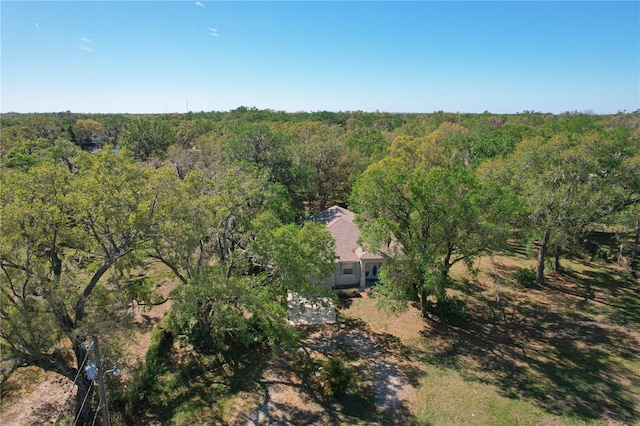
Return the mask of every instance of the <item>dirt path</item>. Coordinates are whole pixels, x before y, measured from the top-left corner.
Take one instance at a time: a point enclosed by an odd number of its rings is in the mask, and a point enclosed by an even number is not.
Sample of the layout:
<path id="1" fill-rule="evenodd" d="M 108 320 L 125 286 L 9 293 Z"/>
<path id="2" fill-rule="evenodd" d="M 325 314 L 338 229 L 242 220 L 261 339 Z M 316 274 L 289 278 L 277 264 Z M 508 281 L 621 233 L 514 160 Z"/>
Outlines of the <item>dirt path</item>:
<path id="1" fill-rule="evenodd" d="M 354 368 L 359 381 L 369 383 L 373 394 L 372 398 L 356 401 L 357 396 L 349 396 L 352 400 L 330 402 L 320 400 L 309 391 L 308 383 L 304 383 L 299 376 L 288 374 L 286 369 L 281 369 L 276 365 L 266 369 L 260 381 L 264 397 L 259 406 L 244 416 L 238 423 L 244 426 L 266 425 L 313 424 L 338 424 L 342 423 L 374 425 L 381 424 L 406 424 L 410 418 L 410 407 L 415 390 L 403 369 L 403 360 L 386 336 L 372 332 L 364 326 L 320 326 L 303 341 L 303 347 L 310 359 L 340 353 L 353 360 L 349 364 Z"/>

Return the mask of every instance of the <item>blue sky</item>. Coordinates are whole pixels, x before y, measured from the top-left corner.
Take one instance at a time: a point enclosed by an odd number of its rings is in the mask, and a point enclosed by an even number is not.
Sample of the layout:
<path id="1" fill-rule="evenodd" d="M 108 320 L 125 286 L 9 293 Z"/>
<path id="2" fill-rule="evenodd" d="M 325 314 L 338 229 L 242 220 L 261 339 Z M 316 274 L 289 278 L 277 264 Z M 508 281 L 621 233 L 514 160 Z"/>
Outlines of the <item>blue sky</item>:
<path id="1" fill-rule="evenodd" d="M 530 110 L 556 113 L 589 110 L 600 114 L 640 109 L 640 2 L 381 2 L 310 2 L 106 1 L 4 1 L 0 2 L 1 22 L 1 112 L 36 112 L 63 111 L 105 113 L 185 112 L 188 106 L 191 111 L 223 111 L 243 106 L 290 111 L 344 111 L 431 112 L 435 111 L 512 113 Z"/>

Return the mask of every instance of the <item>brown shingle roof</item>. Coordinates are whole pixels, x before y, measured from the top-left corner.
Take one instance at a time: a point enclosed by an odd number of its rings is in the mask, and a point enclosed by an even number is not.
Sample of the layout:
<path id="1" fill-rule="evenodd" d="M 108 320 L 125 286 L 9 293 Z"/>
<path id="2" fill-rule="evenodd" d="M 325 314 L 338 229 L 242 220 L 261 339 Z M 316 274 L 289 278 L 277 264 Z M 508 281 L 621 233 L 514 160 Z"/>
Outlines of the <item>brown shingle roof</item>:
<path id="1" fill-rule="evenodd" d="M 370 259 L 376 259 L 381 258 L 381 256 L 369 253 L 363 250 L 358 243 L 361 233 L 353 221 L 354 217 L 354 213 L 342 207 L 335 205 L 311 217 L 310 219 L 326 225 L 328 230 L 332 235 L 336 243 L 336 254 L 341 262 L 356 262 L 363 258 Z"/>

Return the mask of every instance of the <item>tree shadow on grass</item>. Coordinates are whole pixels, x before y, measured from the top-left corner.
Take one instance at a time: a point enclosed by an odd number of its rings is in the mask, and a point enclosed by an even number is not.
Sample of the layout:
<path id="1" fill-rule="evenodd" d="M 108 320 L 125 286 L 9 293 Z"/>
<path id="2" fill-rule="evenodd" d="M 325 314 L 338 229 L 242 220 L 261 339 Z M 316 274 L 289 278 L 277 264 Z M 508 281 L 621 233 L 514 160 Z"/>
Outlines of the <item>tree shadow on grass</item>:
<path id="1" fill-rule="evenodd" d="M 502 294 L 499 302 L 483 295 L 475 295 L 477 303 L 470 308 L 473 320 L 464 328 L 435 328 L 425 331 L 426 335 L 438 334 L 446 343 L 442 348 L 429 356 L 427 362 L 458 369 L 466 379 L 495 385 L 507 397 L 529 399 L 548 412 L 559 415 L 569 415 L 585 420 L 608 418 L 633 424 L 640 420 L 638 409 L 639 395 L 633 391 L 633 382 L 640 380 L 637 373 L 627 367 L 620 359 L 635 360 L 640 359 L 640 347 L 633 333 L 622 327 L 594 321 L 578 309 L 575 301 L 550 305 L 522 295 Z"/>
<path id="2" fill-rule="evenodd" d="M 640 326 L 640 283 L 629 274 L 612 269 L 606 271 L 586 270 L 582 272 L 567 271 L 563 274 L 576 282 L 580 292 L 584 293 L 586 298 L 591 299 L 601 304 L 607 305 L 606 315 L 613 323 L 624 326 Z M 562 287 L 556 286 L 552 288 L 557 291 L 563 291 Z"/>
<path id="3" fill-rule="evenodd" d="M 257 409 L 247 413 L 239 424 L 246 425 L 278 424 L 320 424 L 326 422 L 327 413 L 317 410 L 312 410 L 298 404 L 273 397 L 278 386 L 294 387 L 300 390 L 301 385 L 294 382 L 286 381 L 261 380 L 259 383 L 262 396 L 261 402 Z M 334 421 L 338 420 L 336 416 L 329 412 L 328 417 Z"/>
<path id="4" fill-rule="evenodd" d="M 529 258 L 531 255 L 530 251 L 520 243 L 514 240 L 508 240 L 507 243 L 507 249 L 500 253 L 507 256 L 512 257 L 515 255 L 519 255 L 521 257 L 525 258 Z"/>

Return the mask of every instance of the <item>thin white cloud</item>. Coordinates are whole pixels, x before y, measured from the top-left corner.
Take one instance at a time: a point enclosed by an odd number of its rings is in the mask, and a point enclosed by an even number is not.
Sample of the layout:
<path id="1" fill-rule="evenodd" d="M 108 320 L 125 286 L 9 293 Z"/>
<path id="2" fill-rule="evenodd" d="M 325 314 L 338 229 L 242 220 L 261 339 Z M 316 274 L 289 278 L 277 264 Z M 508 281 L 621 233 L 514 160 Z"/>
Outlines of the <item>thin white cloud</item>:
<path id="1" fill-rule="evenodd" d="M 37 23 L 36 21 L 35 26 L 38 31 L 42 31 L 40 25 L 38 21 Z"/>
<path id="2" fill-rule="evenodd" d="M 218 30 L 214 28 L 209 28 L 209 33 L 207 34 L 211 36 L 218 37 L 219 35 L 217 31 L 219 31 Z"/>
<path id="3" fill-rule="evenodd" d="M 195 4 L 196 6 L 203 7 L 205 6 L 203 2 L 199 1 L 196 1 Z"/>
<path id="4" fill-rule="evenodd" d="M 95 50 L 90 46 L 89 45 L 93 43 L 93 40 L 87 37 L 82 37 L 78 39 L 81 43 L 81 44 L 71 46 L 78 50 L 80 50 L 86 52 L 92 52 Z"/>
<path id="5" fill-rule="evenodd" d="M 94 51 L 93 48 L 90 47 L 85 45 L 75 45 L 71 47 L 73 47 L 78 50 L 88 52 L 92 52 Z"/>

